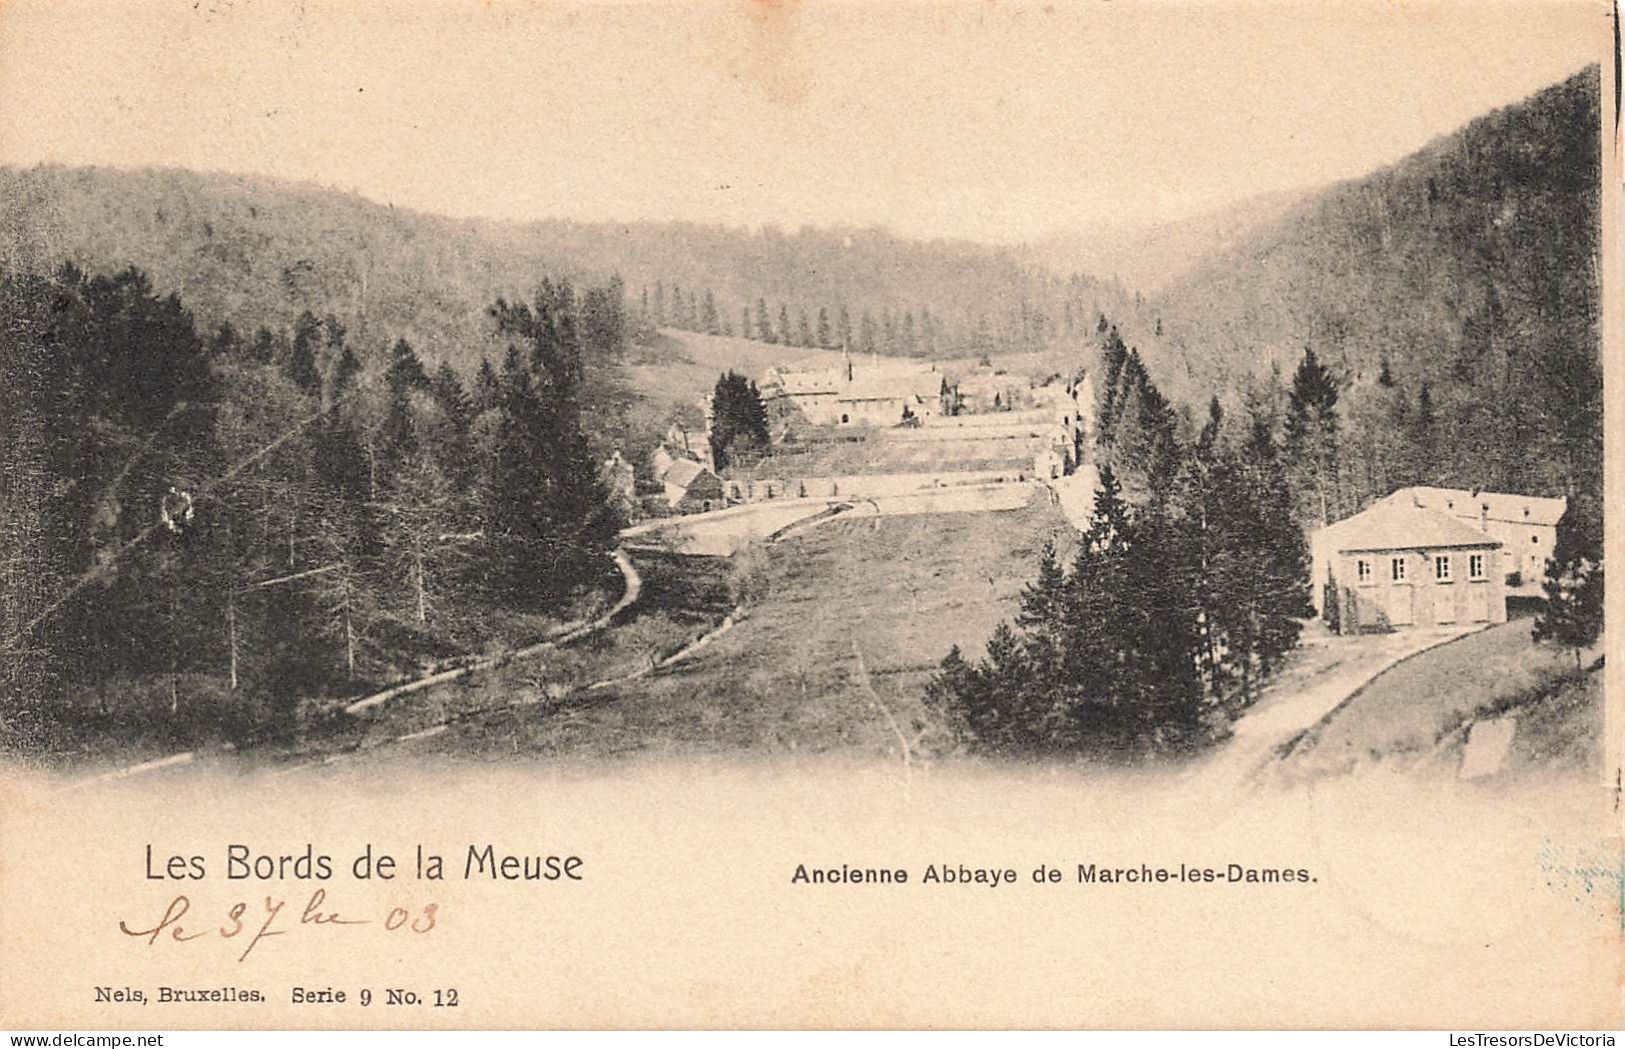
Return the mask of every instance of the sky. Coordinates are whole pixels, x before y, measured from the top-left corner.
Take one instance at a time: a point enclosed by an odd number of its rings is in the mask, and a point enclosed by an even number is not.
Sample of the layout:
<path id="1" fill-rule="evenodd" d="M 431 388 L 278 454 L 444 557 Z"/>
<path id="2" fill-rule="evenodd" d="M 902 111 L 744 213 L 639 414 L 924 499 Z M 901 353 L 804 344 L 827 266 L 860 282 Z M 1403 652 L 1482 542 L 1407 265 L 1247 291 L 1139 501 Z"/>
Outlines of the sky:
<path id="1" fill-rule="evenodd" d="M 0 0 L 0 163 L 155 165 L 271 175 L 357 191 L 371 199 L 443 214 L 511 219 L 681 220 L 737 226 L 880 225 L 905 235 L 1009 242 L 1114 225 L 1172 221 L 1254 195 L 1359 176 L 1496 107 L 1515 101 L 1600 59 L 1611 42 L 1607 3 L 1149 3 L 886 2 L 731 0 L 658 4 L 496 0 Z"/>

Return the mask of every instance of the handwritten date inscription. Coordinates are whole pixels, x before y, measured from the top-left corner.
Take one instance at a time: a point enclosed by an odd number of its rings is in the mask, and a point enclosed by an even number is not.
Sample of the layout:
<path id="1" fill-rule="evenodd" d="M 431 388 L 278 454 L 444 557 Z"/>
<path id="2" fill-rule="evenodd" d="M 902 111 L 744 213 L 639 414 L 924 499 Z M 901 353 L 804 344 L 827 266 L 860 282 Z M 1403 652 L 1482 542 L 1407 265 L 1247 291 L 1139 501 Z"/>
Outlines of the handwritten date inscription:
<path id="1" fill-rule="evenodd" d="M 224 913 L 224 921 L 217 924 L 210 918 L 197 922 L 188 918 L 192 905 L 190 898 L 183 894 L 174 897 L 155 924 L 119 922 L 119 929 L 127 936 L 146 940 L 148 946 L 156 946 L 160 941 L 181 943 L 208 937 L 230 940 L 244 937 L 245 946 L 237 961 L 245 961 L 262 940 L 284 935 L 296 928 L 336 928 L 381 924 L 385 931 L 424 936 L 435 928 L 439 906 L 432 902 L 415 911 L 396 906 L 381 918 L 353 917 L 342 915 L 326 903 L 326 890 L 319 888 L 310 894 L 296 919 L 291 911 L 284 913 L 287 899 L 264 896 L 263 906 L 240 900 Z"/>

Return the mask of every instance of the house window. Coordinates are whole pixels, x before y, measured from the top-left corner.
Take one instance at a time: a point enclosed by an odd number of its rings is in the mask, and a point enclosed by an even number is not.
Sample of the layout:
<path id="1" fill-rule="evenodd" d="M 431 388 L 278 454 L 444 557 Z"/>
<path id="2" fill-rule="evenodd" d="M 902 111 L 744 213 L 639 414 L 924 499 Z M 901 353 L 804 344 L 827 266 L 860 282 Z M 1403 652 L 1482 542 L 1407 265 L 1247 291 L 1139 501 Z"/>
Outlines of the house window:
<path id="1" fill-rule="evenodd" d="M 1539 538 L 1538 535 L 1531 535 L 1531 545 L 1538 545 Z"/>
<path id="2" fill-rule="evenodd" d="M 1391 578 L 1393 582 L 1404 582 L 1406 579 L 1406 565 L 1405 558 L 1401 557 L 1396 557 L 1391 560 Z"/>
<path id="3" fill-rule="evenodd" d="M 1372 566 L 1369 561 L 1362 559 L 1356 562 L 1357 579 L 1360 584 L 1367 585 L 1372 582 Z"/>
<path id="4" fill-rule="evenodd" d="M 1482 580 L 1486 578 L 1485 567 L 1485 556 L 1482 554 L 1473 554 L 1469 556 L 1469 564 L 1470 578 L 1473 580 Z"/>
<path id="5" fill-rule="evenodd" d="M 1451 559 L 1449 555 L 1437 555 L 1434 559 L 1435 576 L 1437 582 L 1451 582 Z"/>

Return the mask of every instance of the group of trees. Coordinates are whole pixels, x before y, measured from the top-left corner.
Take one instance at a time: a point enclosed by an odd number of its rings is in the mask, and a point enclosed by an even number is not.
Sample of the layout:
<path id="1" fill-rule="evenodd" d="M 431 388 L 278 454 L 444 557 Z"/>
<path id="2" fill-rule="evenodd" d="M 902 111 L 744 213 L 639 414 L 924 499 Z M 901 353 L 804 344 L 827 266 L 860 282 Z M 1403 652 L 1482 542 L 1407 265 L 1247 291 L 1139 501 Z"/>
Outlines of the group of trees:
<path id="1" fill-rule="evenodd" d="M 668 288 L 665 282 L 657 282 L 652 291 L 647 286 L 642 289 L 633 324 L 637 341 L 646 343 L 652 339 L 657 328 L 671 328 L 705 334 L 730 336 L 734 334 L 729 311 L 720 311 L 714 293 L 708 287 L 702 293 L 691 287 L 685 290 L 680 284 L 674 283 Z"/>
<path id="2" fill-rule="evenodd" d="M 713 462 L 719 471 L 741 454 L 764 454 L 769 447 L 770 439 L 766 410 L 756 383 L 730 370 L 720 377 L 713 391 L 711 402 L 712 413 L 710 439 Z"/>
<path id="3" fill-rule="evenodd" d="M 1060 309 L 1051 312 L 1024 297 L 1004 310 L 975 309 L 957 323 L 946 322 L 926 304 L 898 309 L 888 306 L 851 312 L 846 304 L 807 306 L 779 302 L 775 310 L 764 296 L 737 309 L 721 304 L 710 289 L 699 290 L 661 282 L 643 289 L 630 324 L 635 340 L 647 343 L 661 327 L 713 335 L 738 336 L 775 345 L 902 357 L 981 356 L 992 353 L 1040 350 L 1060 339 L 1076 337 L 1087 331 L 1086 285 L 1076 280 L 1070 284 L 1059 282 L 1053 292 Z"/>
<path id="4" fill-rule="evenodd" d="M 287 334 L 261 329 L 245 340 L 227 323 L 205 341 L 177 296 L 159 297 L 137 270 L 93 278 L 67 266 L 55 278 L 0 276 L 0 313 L 12 320 L 0 337 L 5 374 L 26 377 L 0 390 L 6 459 L 0 482 L 0 543 L 7 551 L 0 586 L 0 718 L 10 733 L 47 730 L 64 695 L 121 678 L 162 682 L 174 711 L 186 706 L 186 693 L 239 693 L 283 728 L 294 700 L 319 691 L 346 692 L 427 659 L 480 645 L 503 612 L 560 613 L 572 594 L 599 580 L 618 525 L 598 484 L 580 418 L 585 347 L 624 339 L 615 283 L 578 294 L 567 285 L 544 282 L 533 304 L 498 302 L 489 310 L 493 328 L 508 344 L 500 368 L 484 363 L 470 392 L 451 365 L 428 369 L 405 339 L 381 354 L 351 345 L 341 321 L 304 313 Z"/>
<path id="5" fill-rule="evenodd" d="M 1069 566 L 1061 563 L 1053 547 L 1045 548 L 1014 625 L 1002 624 L 989 642 L 987 658 L 972 663 L 954 648 L 928 689 L 928 700 L 969 747 L 997 752 L 1108 751 L 1196 746 L 1257 696 L 1260 684 L 1296 644 L 1303 618 L 1311 614 L 1307 544 L 1291 493 L 1290 414 L 1283 416 L 1269 398 L 1253 399 L 1238 425 L 1213 399 L 1201 430 L 1191 435 L 1115 330 L 1100 325 L 1105 374 L 1097 391 L 1099 484 L 1094 510 Z"/>

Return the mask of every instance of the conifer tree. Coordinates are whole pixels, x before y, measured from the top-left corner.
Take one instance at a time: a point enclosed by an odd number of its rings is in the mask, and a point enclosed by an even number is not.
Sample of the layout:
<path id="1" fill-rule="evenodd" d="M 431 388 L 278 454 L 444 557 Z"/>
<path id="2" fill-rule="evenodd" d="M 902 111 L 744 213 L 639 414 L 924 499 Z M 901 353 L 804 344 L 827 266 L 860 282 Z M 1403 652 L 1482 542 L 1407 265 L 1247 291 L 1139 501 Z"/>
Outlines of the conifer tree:
<path id="1" fill-rule="evenodd" d="M 777 342 L 771 324 L 767 307 L 763 298 L 758 298 L 756 305 L 756 338 L 766 343 L 772 344 Z"/>
<path id="2" fill-rule="evenodd" d="M 320 330 L 320 321 L 307 309 L 298 319 L 289 353 L 284 365 L 284 370 L 290 380 L 304 393 L 313 394 L 319 390 L 321 381 L 316 354 L 317 342 Z"/>
<path id="3" fill-rule="evenodd" d="M 500 399 L 500 383 L 495 369 L 487 357 L 482 357 L 476 376 L 471 397 L 472 416 L 477 416 L 498 406 Z"/>
<path id="4" fill-rule="evenodd" d="M 1306 517 L 1323 525 L 1340 516 L 1338 382 L 1328 369 L 1320 363 L 1312 348 L 1306 348 L 1290 387 L 1286 423 L 1287 452 L 1295 470 L 1297 485 L 1307 496 Z"/>
<path id="5" fill-rule="evenodd" d="M 716 335 L 721 335 L 721 324 L 712 290 L 707 289 L 704 296 L 700 326 L 707 334 Z"/>
<path id="6" fill-rule="evenodd" d="M 858 350 L 862 353 L 868 355 L 878 352 L 878 338 L 876 322 L 869 311 L 865 310 L 861 315 L 859 329 L 859 341 Z"/>
<path id="7" fill-rule="evenodd" d="M 267 328 L 261 327 L 256 332 L 253 343 L 252 356 L 257 363 L 264 364 L 271 364 L 275 359 L 276 353 L 275 340 L 272 334 Z"/>
<path id="8" fill-rule="evenodd" d="M 1557 543 L 1547 564 L 1543 586 L 1547 606 L 1536 616 L 1532 634 L 1536 642 L 1549 641 L 1573 650 L 1577 667 L 1581 665 L 1581 651 L 1597 642 L 1603 628 L 1605 587 L 1604 580 L 1602 514 L 1593 497 L 1582 493 L 1569 496 L 1569 507 L 1559 525 Z"/>
<path id="9" fill-rule="evenodd" d="M 712 395 L 711 449 L 713 461 L 719 470 L 737 458 L 739 451 L 764 452 L 769 446 L 769 432 L 766 411 L 757 384 L 730 370 L 720 376 Z"/>

